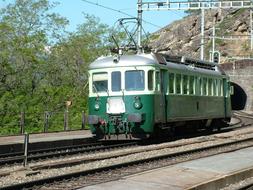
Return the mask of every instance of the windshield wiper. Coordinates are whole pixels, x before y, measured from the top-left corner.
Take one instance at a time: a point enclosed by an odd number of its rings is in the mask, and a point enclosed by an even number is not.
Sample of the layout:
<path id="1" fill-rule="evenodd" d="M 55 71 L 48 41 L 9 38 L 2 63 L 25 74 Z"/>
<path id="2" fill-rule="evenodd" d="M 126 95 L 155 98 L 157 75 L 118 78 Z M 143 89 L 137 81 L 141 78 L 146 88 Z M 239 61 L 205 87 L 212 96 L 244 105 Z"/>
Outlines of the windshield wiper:
<path id="1" fill-rule="evenodd" d="M 106 92 L 108 97 L 111 96 L 109 94 L 109 90 L 105 87 L 103 86 L 99 86 L 102 87 L 104 91 L 101 92 Z M 98 91 L 95 85 L 93 83 L 93 86 L 95 90 L 98 97 L 99 97 Z"/>
<path id="2" fill-rule="evenodd" d="M 98 98 L 99 98 L 99 95 L 96 87 L 93 83 L 93 87 Z"/>

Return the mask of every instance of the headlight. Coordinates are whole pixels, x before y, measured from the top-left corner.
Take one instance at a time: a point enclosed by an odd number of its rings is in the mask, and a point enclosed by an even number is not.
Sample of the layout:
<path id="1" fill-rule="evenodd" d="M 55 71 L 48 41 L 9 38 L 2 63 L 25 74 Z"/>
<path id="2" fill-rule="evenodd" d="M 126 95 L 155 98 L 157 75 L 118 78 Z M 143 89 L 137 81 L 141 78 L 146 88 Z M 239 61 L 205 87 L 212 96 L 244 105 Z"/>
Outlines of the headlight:
<path id="1" fill-rule="evenodd" d="M 143 106 L 142 105 L 140 102 L 136 102 L 135 101 L 134 106 L 136 109 L 139 109 Z"/>
<path id="2" fill-rule="evenodd" d="M 98 111 L 100 107 L 99 103 L 96 102 L 94 106 L 94 108 L 97 112 Z"/>
<path id="3" fill-rule="evenodd" d="M 135 99 L 134 104 L 134 108 L 137 109 L 141 109 L 143 105 L 142 104 L 140 98 L 141 97 L 136 96 Z"/>

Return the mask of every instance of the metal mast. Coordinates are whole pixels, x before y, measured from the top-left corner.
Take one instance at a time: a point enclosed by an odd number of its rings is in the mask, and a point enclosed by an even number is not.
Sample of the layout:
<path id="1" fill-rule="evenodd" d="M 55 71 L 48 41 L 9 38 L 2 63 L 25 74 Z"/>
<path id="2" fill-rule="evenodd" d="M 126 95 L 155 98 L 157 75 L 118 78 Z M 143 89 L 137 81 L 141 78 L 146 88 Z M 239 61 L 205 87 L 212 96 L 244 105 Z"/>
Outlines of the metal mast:
<path id="1" fill-rule="evenodd" d="M 252 52 L 253 48 L 253 12 L 251 8 L 250 11 L 250 38 L 251 36 L 250 43 L 250 49 Z"/>
<path id="2" fill-rule="evenodd" d="M 202 7 L 201 12 L 201 42 L 200 47 L 201 45 L 200 54 L 200 59 L 203 60 L 204 60 L 204 42 L 205 44 L 204 39 L 204 31 L 205 23 L 204 25 L 205 21 L 205 11 Z"/>
<path id="3" fill-rule="evenodd" d="M 211 9 L 230 9 L 232 8 L 237 9 L 244 8 L 248 8 L 252 9 L 253 7 L 253 0 L 230 0 L 222 1 L 224 0 L 210 1 L 205 1 L 195 0 L 191 1 L 179 0 L 156 0 L 158 1 L 150 0 L 144 0 L 144 3 L 140 0 L 138 2 L 138 11 L 142 10 L 143 11 L 147 11 L 178 10 L 201 10 L 201 41 L 200 48 L 201 46 L 200 54 L 200 58 L 204 60 L 204 9 L 208 10 Z M 251 32 L 251 47 L 253 50 L 253 22 L 252 13 L 251 15 L 251 24 L 250 28 Z M 142 5 L 139 4 L 141 3 Z"/>
<path id="4" fill-rule="evenodd" d="M 138 13 L 137 23 L 138 21 L 138 34 L 137 45 L 137 49 L 138 53 L 141 53 L 142 49 L 141 43 L 142 39 L 142 10 L 143 12 L 142 7 L 142 0 L 138 0 L 137 7 L 138 5 L 137 9 Z"/>
<path id="5" fill-rule="evenodd" d="M 216 36 L 215 31 L 215 26 L 213 26 L 213 32 L 212 36 L 213 34 L 212 43 L 212 52 L 211 61 L 213 61 L 213 57 L 215 49 L 215 34 Z"/>

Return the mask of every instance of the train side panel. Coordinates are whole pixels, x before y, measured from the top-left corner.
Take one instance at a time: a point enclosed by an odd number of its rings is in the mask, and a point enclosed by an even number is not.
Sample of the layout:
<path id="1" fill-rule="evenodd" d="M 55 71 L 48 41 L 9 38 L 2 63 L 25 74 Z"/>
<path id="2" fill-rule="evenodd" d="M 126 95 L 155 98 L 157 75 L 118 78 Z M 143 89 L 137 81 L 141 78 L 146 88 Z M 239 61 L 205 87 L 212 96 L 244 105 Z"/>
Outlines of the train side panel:
<path id="1" fill-rule="evenodd" d="M 224 110 L 224 98 L 222 97 L 211 97 L 183 95 L 168 95 L 167 113 L 167 121 L 169 122 L 173 121 L 188 120 L 198 120 L 210 118 L 221 118 L 225 117 Z"/>

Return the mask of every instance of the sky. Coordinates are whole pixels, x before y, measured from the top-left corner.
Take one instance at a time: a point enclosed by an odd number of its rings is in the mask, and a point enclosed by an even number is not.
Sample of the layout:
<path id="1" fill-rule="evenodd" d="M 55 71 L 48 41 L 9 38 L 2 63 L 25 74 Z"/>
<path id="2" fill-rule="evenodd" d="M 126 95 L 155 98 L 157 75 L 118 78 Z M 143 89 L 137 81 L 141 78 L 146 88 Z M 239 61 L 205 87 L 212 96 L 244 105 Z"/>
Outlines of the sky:
<path id="1" fill-rule="evenodd" d="M 120 18 L 124 18 L 128 16 L 109 10 L 108 10 L 98 6 L 87 3 L 85 0 L 48 0 L 54 2 L 60 2 L 52 11 L 56 12 L 65 17 L 69 20 L 69 24 L 67 28 L 68 31 L 75 31 L 78 25 L 84 23 L 84 14 L 88 14 L 93 15 L 100 18 L 101 23 L 104 23 L 110 26 L 114 26 L 116 21 Z M 153 24 L 153 25 L 144 22 L 143 27 L 145 31 L 151 33 L 156 31 L 174 21 L 182 18 L 185 14 L 181 11 L 150 11 L 148 12 L 143 12 L 143 20 L 147 21 Z M 136 17 L 137 13 L 136 6 L 137 8 L 137 0 L 88 0 L 91 2 L 99 4 L 114 9 L 119 10 Z M 8 3 L 12 3 L 15 0 L 0 0 L 0 8 L 5 7 Z M 158 26 L 152 26 L 156 24 Z"/>

